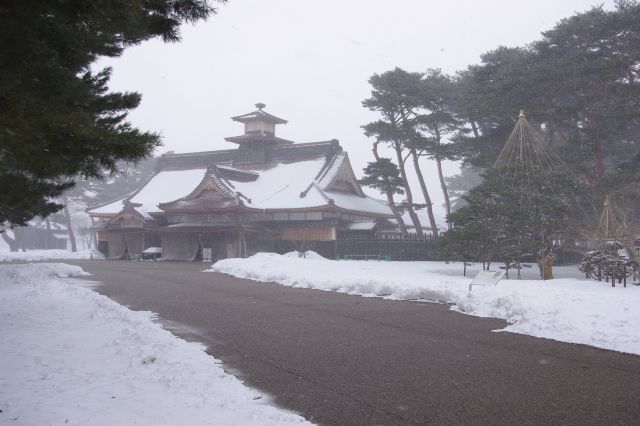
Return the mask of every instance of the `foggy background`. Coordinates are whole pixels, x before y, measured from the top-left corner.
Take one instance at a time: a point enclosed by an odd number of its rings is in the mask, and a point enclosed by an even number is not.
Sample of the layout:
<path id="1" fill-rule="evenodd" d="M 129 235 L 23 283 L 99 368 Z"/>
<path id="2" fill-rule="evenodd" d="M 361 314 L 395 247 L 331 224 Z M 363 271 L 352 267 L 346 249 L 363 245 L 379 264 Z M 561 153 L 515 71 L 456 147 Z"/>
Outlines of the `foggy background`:
<path id="1" fill-rule="evenodd" d="M 161 133 L 164 145 L 155 153 L 200 151 L 235 148 L 235 144 L 223 141 L 225 137 L 243 134 L 243 126 L 229 118 L 252 111 L 256 102 L 265 102 L 267 111 L 290 122 L 277 127 L 277 136 L 300 143 L 336 139 L 349 154 L 356 176 L 361 177 L 362 168 L 373 159 L 371 152 L 372 140 L 365 137 L 359 127 L 379 117 L 361 106 L 361 101 L 370 95 L 369 76 L 399 67 L 409 71 L 423 71 L 429 68 L 439 68 L 450 74 L 480 61 L 480 55 L 501 45 L 521 46 L 540 38 L 541 32 L 552 28 L 558 20 L 601 3 L 611 9 L 614 1 L 597 2 L 590 0 L 537 0 L 371 1 L 230 0 L 228 4 L 217 4 L 218 13 L 205 22 L 182 26 L 182 42 L 169 45 L 155 39 L 127 49 L 121 58 L 98 61 L 94 69 L 112 65 L 113 74 L 110 86 L 115 91 L 139 91 L 144 96 L 141 105 L 129 115 L 130 121 L 141 129 Z M 422 158 L 424 172 L 439 223 L 444 223 L 443 197 L 437 179 L 434 162 Z M 457 173 L 458 164 L 445 164 L 445 174 L 450 175 Z M 383 198 L 375 190 L 365 189 L 372 196 Z M 415 191 L 416 202 L 423 202 L 420 191 Z"/>

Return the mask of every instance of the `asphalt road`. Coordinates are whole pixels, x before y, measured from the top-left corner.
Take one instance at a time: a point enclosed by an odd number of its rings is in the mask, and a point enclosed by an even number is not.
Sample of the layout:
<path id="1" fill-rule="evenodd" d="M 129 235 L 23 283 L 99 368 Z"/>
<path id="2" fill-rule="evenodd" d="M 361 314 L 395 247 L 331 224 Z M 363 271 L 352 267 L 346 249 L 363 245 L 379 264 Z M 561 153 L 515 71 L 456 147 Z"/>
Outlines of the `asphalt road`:
<path id="1" fill-rule="evenodd" d="M 169 322 L 188 325 L 192 330 L 177 329 L 185 338 L 194 338 L 208 345 L 210 353 L 224 362 L 226 368 L 249 384 L 274 396 L 276 404 L 300 413 L 313 422 L 329 425 L 405 425 L 409 424 L 496 425 L 597 425 L 640 424 L 640 357 L 576 345 L 493 331 L 504 326 L 501 320 L 472 317 L 449 311 L 445 305 L 368 298 L 254 282 L 215 273 L 202 273 L 205 265 L 196 263 L 73 261 L 95 275 L 95 279 L 104 283 L 98 291 L 136 310 L 151 310 Z"/>

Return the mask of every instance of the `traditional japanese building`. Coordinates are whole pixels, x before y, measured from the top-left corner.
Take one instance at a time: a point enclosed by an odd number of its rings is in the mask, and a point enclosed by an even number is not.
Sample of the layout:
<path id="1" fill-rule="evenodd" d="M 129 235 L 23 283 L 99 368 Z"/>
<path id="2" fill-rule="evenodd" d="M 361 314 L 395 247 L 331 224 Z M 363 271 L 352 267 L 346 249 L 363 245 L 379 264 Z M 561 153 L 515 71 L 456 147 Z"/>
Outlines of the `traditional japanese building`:
<path id="1" fill-rule="evenodd" d="M 347 154 L 336 140 L 308 143 L 296 143 L 276 136 L 276 126 L 288 122 L 264 111 L 265 104 L 256 104 L 257 110 L 231 119 L 244 124 L 244 134 L 225 139 L 237 146 L 233 149 L 179 154 L 168 153 L 160 157 L 154 175 L 138 190 L 120 199 L 88 210 L 95 223 L 100 248 L 113 258 L 139 254 L 148 247 L 161 247 L 163 259 L 193 260 L 202 255 L 203 248 L 212 248 L 214 258 L 243 257 L 261 251 L 280 251 L 313 241 L 313 248 L 329 256 L 335 255 L 338 236 L 374 223 L 385 223 L 393 217 L 387 205 L 364 194 L 354 174 Z"/>

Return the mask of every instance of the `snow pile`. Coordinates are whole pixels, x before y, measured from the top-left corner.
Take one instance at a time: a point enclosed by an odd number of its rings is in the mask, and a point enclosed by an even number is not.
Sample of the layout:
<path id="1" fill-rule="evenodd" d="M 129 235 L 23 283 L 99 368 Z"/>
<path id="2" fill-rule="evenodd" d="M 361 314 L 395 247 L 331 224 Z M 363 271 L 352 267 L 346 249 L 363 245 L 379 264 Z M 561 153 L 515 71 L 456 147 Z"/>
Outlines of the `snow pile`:
<path id="1" fill-rule="evenodd" d="M 282 256 L 296 258 L 317 259 L 325 259 L 325 258 L 316 252 L 311 250 L 307 250 L 302 255 L 299 251 L 295 251 L 289 252 Z"/>
<path id="2" fill-rule="evenodd" d="M 246 259 L 225 259 L 214 264 L 209 271 L 222 272 L 238 277 L 296 287 L 309 288 L 353 294 L 408 300 L 434 300 L 452 304 L 452 309 L 476 316 L 501 318 L 509 322 L 506 331 L 631 353 L 640 354 L 640 287 L 633 286 L 612 288 L 605 283 L 568 278 L 545 281 L 533 280 L 504 280 L 494 287 L 475 287 L 470 294 L 468 288 L 471 278 L 461 277 L 461 264 L 446 264 L 442 262 L 413 262 L 341 261 L 262 253 Z M 558 268 L 565 276 L 576 267 Z M 469 269 L 471 277 L 478 271 L 478 266 Z M 525 274 L 532 275 L 535 271 L 529 270 Z"/>
<path id="3" fill-rule="evenodd" d="M 2 358 L 0 365 L 0 386 L 2 397 L 0 422 L 18 425 L 53 424 L 107 425 L 130 424 L 150 425 L 205 424 L 219 425 L 223 424 L 262 425 L 288 423 L 306 423 L 302 417 L 271 406 L 265 396 L 244 386 L 238 379 L 224 372 L 220 363 L 205 353 L 202 346 L 179 339 L 153 322 L 151 313 L 131 311 L 111 300 L 77 284 L 69 284 L 57 277 L 85 275 L 80 267 L 61 264 L 36 263 L 0 266 L 0 351 Z"/>
<path id="4" fill-rule="evenodd" d="M 53 260 L 70 259 L 68 260 L 97 259 L 103 259 L 104 257 L 98 250 L 85 250 L 74 252 L 68 250 L 56 249 L 52 249 L 50 250 L 35 250 L 12 252 L 0 252 L 0 262 L 19 261 L 32 261 Z"/>

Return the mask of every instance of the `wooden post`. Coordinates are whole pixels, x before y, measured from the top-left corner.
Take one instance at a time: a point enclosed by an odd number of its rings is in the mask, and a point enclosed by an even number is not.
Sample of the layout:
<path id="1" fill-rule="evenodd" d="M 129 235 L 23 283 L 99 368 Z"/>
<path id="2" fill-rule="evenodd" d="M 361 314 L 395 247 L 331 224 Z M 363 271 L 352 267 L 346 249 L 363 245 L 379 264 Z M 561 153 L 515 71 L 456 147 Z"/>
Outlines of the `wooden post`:
<path id="1" fill-rule="evenodd" d="M 611 273 L 612 271 L 611 277 L 611 281 L 612 287 L 615 287 L 615 265 L 612 265 L 612 268 Z"/>
<path id="2" fill-rule="evenodd" d="M 72 227 L 72 223 L 68 207 L 69 202 L 66 194 L 64 194 L 62 200 L 64 205 L 63 209 L 63 213 L 65 218 L 66 225 L 68 229 L 67 230 L 68 235 L 71 245 L 71 252 L 77 252 L 75 237 Z"/>
<path id="3" fill-rule="evenodd" d="M 622 283 L 623 278 L 622 276 L 618 276 L 618 282 L 619 284 Z M 617 267 L 621 265 L 618 264 L 616 267 L 616 272 L 618 271 Z M 625 272 L 626 270 L 626 265 L 625 267 Z"/>
<path id="4" fill-rule="evenodd" d="M 598 279 L 601 283 L 602 279 L 602 275 L 601 266 L 599 263 L 598 268 Z"/>

